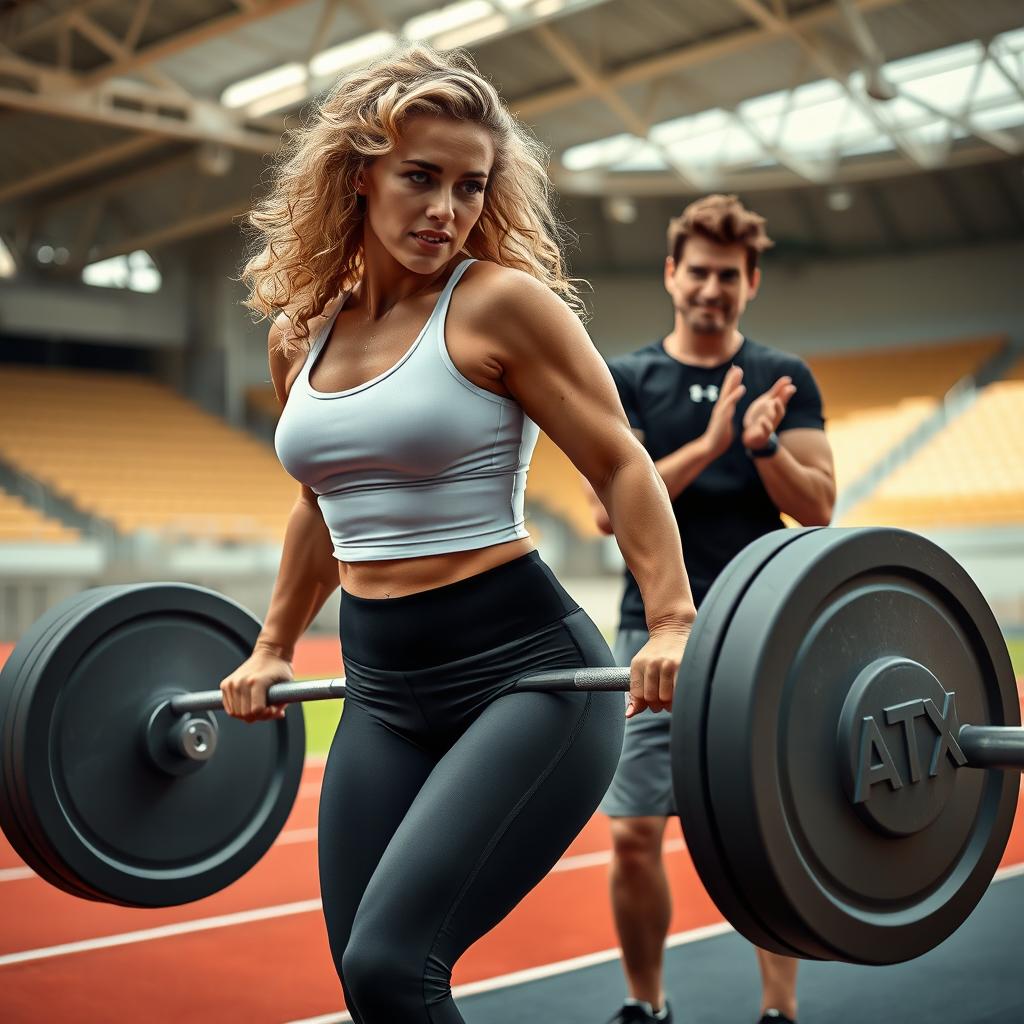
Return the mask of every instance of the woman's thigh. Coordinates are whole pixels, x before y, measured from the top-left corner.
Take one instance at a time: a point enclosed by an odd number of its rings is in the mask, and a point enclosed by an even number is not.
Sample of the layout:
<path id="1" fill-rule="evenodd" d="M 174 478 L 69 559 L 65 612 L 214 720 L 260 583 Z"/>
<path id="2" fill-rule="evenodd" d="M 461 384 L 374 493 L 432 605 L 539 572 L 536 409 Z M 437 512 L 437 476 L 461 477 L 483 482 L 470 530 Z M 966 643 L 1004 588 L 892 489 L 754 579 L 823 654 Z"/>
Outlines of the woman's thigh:
<path id="1" fill-rule="evenodd" d="M 350 953 L 375 963 L 385 959 L 394 969 L 387 984 L 356 994 L 358 1009 L 367 1021 L 392 1019 L 427 1024 L 453 1024 L 462 1020 L 450 996 L 451 968 L 467 947 L 501 920 L 552 867 L 594 811 L 613 774 L 621 745 L 623 702 L 620 694 L 510 693 L 491 702 L 437 764 L 410 807 L 374 873 L 353 924 Z"/>
<path id="2" fill-rule="evenodd" d="M 437 760 L 384 725 L 352 699 L 348 699 L 325 768 L 320 802 L 318 840 L 319 868 L 324 911 L 333 958 L 339 971 L 354 917 L 368 883 L 391 839 Z"/>

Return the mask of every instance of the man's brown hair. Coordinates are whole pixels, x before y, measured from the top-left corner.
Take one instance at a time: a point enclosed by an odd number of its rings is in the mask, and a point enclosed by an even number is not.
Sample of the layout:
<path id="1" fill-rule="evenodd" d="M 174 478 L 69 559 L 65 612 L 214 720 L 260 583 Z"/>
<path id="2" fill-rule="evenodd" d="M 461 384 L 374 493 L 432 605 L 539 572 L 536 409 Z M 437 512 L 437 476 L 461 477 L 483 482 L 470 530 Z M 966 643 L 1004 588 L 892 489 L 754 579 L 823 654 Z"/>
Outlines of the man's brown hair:
<path id="1" fill-rule="evenodd" d="M 765 218 L 747 209 L 735 195 L 711 194 L 693 202 L 684 209 L 681 215 L 671 220 L 668 227 L 668 253 L 675 263 L 679 263 L 686 239 L 698 235 L 722 245 L 743 244 L 747 249 L 747 279 L 752 277 L 761 253 L 775 244 L 765 232 Z"/>

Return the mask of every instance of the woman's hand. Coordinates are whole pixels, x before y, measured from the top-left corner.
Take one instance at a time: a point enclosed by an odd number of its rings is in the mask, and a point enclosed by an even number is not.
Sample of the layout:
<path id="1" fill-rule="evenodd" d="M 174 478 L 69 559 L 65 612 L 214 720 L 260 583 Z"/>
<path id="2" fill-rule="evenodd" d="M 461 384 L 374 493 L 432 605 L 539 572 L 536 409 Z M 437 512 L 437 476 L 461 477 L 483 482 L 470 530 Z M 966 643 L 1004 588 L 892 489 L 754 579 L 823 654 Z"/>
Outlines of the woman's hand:
<path id="1" fill-rule="evenodd" d="M 267 691 L 272 684 L 294 679 L 291 663 L 275 653 L 257 647 L 251 656 L 220 683 L 224 706 L 228 714 L 248 722 L 283 718 L 286 710 L 284 705 L 268 706 L 266 702 Z"/>
<path id="2" fill-rule="evenodd" d="M 691 630 L 691 624 L 656 630 L 630 663 L 630 688 L 625 718 L 630 718 L 647 708 L 655 712 L 671 709 L 673 696 L 683 652 Z"/>

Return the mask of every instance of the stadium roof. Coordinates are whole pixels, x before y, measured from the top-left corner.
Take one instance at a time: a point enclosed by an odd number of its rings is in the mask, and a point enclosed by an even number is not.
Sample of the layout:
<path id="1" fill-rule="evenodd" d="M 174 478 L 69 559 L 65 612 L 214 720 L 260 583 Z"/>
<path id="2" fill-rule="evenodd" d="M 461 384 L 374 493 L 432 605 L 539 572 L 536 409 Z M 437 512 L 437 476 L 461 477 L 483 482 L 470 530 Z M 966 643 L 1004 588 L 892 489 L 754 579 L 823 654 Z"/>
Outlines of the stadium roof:
<path id="1" fill-rule="evenodd" d="M 23 267 L 42 244 L 68 252 L 62 273 L 116 254 L 159 247 L 228 225 L 245 210 L 284 125 L 342 70 L 398 38 L 424 39 L 437 46 L 466 45 L 509 102 L 553 152 L 551 172 L 579 232 L 602 242 L 601 264 L 613 269 L 649 263 L 649 230 L 689 196 L 711 189 L 733 189 L 774 210 L 773 231 L 809 250 L 842 251 L 1024 236 L 1024 33 L 1018 0 L 584 0 L 463 0 L 445 5 L 417 0 L 9 0 L 0 3 L 0 110 L 5 156 L 0 165 L 0 234 Z M 855 204 L 864 214 L 836 219 Z"/>

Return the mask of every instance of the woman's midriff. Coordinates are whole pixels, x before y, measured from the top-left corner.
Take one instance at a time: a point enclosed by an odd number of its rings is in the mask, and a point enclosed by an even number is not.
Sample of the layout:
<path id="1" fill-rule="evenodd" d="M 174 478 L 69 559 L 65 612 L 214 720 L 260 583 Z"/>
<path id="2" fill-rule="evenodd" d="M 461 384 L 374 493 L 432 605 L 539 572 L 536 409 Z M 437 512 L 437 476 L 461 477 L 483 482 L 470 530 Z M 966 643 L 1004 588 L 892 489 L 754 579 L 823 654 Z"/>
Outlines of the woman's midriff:
<path id="1" fill-rule="evenodd" d="M 342 590 L 360 598 L 377 599 L 400 597 L 451 584 L 496 567 L 528 553 L 534 549 L 534 544 L 528 537 L 485 548 L 405 559 L 339 563 L 339 576 Z"/>

